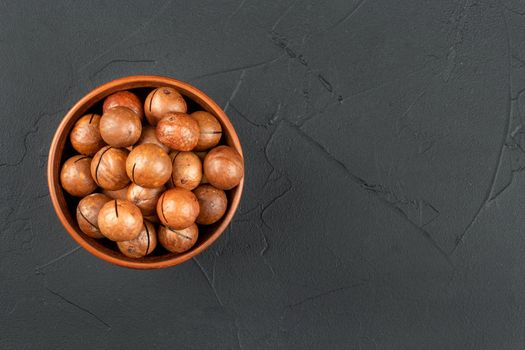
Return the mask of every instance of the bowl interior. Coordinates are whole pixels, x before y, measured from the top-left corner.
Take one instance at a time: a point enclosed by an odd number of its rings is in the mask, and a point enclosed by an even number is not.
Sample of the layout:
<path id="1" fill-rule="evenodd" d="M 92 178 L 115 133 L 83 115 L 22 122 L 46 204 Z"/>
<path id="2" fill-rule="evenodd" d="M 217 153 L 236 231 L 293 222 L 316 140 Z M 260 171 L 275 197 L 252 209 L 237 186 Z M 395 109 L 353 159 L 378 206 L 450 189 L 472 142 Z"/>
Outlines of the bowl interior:
<path id="1" fill-rule="evenodd" d="M 62 164 L 70 157 L 78 153 L 72 148 L 69 138 L 69 134 L 76 121 L 87 113 L 95 113 L 102 114 L 102 104 L 105 97 L 117 91 L 128 90 L 136 93 L 143 102 L 148 94 L 153 88 L 164 86 L 171 86 L 175 88 L 184 96 L 188 106 L 188 113 L 200 110 L 206 110 L 215 116 L 221 124 L 223 129 L 223 135 L 221 143 L 232 146 L 242 155 L 240 143 L 231 123 L 220 107 L 203 93 L 190 85 L 170 78 L 150 76 L 124 78 L 108 83 L 92 91 L 78 102 L 67 114 L 57 130 L 51 146 L 48 168 L 48 176 L 51 198 L 59 219 L 73 238 L 86 249 L 98 257 L 115 264 L 126 267 L 143 269 L 167 267 L 178 264 L 194 256 L 207 247 L 216 240 L 225 229 L 231 220 L 237 208 L 243 188 L 243 181 L 235 188 L 226 192 L 228 199 L 228 207 L 226 213 L 217 223 L 210 225 L 199 225 L 199 237 L 197 242 L 189 251 L 179 254 L 175 254 L 167 251 L 159 244 L 153 253 L 143 258 L 137 259 L 129 258 L 119 252 L 116 243 L 106 239 L 94 239 L 86 235 L 79 229 L 76 218 L 76 207 L 80 199 L 69 195 L 60 186 L 59 175 Z"/>

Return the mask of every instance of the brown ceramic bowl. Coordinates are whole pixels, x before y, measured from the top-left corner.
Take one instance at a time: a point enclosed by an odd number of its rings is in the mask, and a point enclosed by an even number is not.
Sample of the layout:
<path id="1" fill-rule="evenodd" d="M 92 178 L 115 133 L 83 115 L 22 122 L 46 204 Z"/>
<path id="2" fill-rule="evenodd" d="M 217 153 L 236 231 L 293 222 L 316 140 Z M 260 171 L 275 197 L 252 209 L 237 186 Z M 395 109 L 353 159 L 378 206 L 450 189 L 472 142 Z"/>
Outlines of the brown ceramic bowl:
<path id="1" fill-rule="evenodd" d="M 171 86 L 178 90 L 185 98 L 188 104 L 188 111 L 205 110 L 214 115 L 221 123 L 223 130 L 223 143 L 232 146 L 242 155 L 242 150 L 240 142 L 233 126 L 223 110 L 208 96 L 196 88 L 186 83 L 170 78 L 158 76 L 131 76 L 115 80 L 96 88 L 87 94 L 69 110 L 58 127 L 51 144 L 48 162 L 48 183 L 51 199 L 58 217 L 67 231 L 81 246 L 94 255 L 108 262 L 125 267 L 139 269 L 154 269 L 163 268 L 179 264 L 198 254 L 211 245 L 224 231 L 232 219 L 239 204 L 243 188 L 244 180 L 235 188 L 228 192 L 228 208 L 223 218 L 209 227 L 201 226 L 197 243 L 189 251 L 179 254 L 170 253 L 158 248 L 153 254 L 140 259 L 129 258 L 120 253 L 115 243 L 105 239 L 99 240 L 91 238 L 83 233 L 79 228 L 75 217 L 76 207 L 79 199 L 69 196 L 60 185 L 59 175 L 61 166 L 65 160 L 75 153 L 69 141 L 69 134 L 76 121 L 88 112 L 95 111 L 101 113 L 104 98 L 113 93 L 123 90 L 131 90 L 143 100 L 151 89 L 162 86 Z"/>

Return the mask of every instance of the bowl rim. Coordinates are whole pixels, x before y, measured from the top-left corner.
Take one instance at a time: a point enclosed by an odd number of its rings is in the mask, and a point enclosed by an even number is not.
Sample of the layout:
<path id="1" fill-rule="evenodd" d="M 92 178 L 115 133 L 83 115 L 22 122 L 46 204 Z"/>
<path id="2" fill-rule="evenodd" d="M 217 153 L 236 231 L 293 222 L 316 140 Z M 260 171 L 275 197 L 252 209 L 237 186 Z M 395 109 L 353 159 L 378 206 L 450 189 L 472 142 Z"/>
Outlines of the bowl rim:
<path id="1" fill-rule="evenodd" d="M 59 185 L 59 170 L 57 175 L 56 171 L 57 167 L 56 163 L 60 162 L 61 156 L 57 154 L 60 139 L 66 131 L 67 126 L 76 115 L 84 113 L 93 105 L 112 93 L 119 91 L 137 88 L 159 87 L 164 85 L 176 87 L 183 95 L 197 100 L 199 104 L 204 103 L 219 118 L 221 123 L 226 130 L 232 147 L 234 147 L 244 160 L 241 144 L 237 134 L 230 120 L 220 106 L 215 103 L 213 99 L 197 88 L 185 82 L 170 77 L 151 75 L 136 75 L 118 78 L 103 84 L 93 89 L 85 95 L 71 107 L 62 119 L 54 135 L 49 149 L 47 171 L 47 179 L 51 202 L 60 221 L 71 237 L 82 247 L 93 255 L 107 262 L 120 266 L 135 269 L 158 269 L 178 265 L 194 257 L 206 249 L 217 240 L 230 223 L 239 205 L 244 185 L 244 175 L 233 196 L 229 208 L 219 226 L 215 228 L 209 237 L 198 246 L 186 252 L 172 256 L 164 260 L 154 261 L 132 261 L 119 258 L 96 248 L 83 238 L 81 234 L 69 222 L 60 203 L 60 196 L 65 197 L 58 192 Z M 90 104 L 89 108 L 85 107 Z"/>

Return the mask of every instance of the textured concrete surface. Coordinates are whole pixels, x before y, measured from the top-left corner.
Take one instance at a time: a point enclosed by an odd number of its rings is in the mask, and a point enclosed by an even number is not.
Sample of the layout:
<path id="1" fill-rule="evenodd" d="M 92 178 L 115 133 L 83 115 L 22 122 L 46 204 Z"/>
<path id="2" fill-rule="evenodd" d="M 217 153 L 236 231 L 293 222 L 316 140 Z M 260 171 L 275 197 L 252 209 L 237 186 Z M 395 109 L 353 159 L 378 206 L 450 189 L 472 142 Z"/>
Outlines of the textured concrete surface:
<path id="1" fill-rule="evenodd" d="M 416 0 L 303 1 L 263 2 L 237 0 L 224 2 L 170 1 L 72 2 L 0 1 L 0 222 L 0 349 L 175 349 L 520 349 L 525 347 L 525 214 L 525 123 L 525 5 L 519 0 Z M 247 183 L 240 211 L 229 229 L 211 249 L 181 266 L 160 271 L 133 271 L 111 266 L 80 250 L 57 221 L 49 199 L 44 171 L 50 140 L 65 111 L 90 89 L 116 77 L 134 74 L 169 75 L 196 85 L 222 104 L 240 134 L 246 155 Z"/>

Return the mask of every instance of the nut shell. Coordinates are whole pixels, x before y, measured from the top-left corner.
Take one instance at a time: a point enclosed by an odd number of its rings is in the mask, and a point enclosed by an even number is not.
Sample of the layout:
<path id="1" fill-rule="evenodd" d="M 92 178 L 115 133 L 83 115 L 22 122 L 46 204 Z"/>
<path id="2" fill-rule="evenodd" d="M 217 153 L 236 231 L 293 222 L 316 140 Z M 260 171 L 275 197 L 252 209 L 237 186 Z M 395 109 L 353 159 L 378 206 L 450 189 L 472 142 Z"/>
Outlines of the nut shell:
<path id="1" fill-rule="evenodd" d="M 80 230 L 90 237 L 98 239 L 105 237 L 101 233 L 98 226 L 98 215 L 100 211 L 104 204 L 111 200 L 108 196 L 100 193 L 94 193 L 85 197 L 78 203 L 76 213 L 76 217 Z"/>
<path id="2" fill-rule="evenodd" d="M 192 190 L 198 186 L 202 178 L 202 162 L 196 154 L 192 152 L 182 152 L 176 151 L 169 154 L 172 161 L 172 172 L 169 184 L 171 187 L 175 186 L 184 188 L 190 190 Z"/>
<path id="3" fill-rule="evenodd" d="M 110 198 L 113 199 L 117 199 L 126 200 L 127 198 L 127 193 L 129 186 L 127 186 L 123 188 L 118 190 L 109 190 L 103 189 L 102 192 L 104 194 Z"/>
<path id="4" fill-rule="evenodd" d="M 182 188 L 175 187 L 164 192 L 159 199 L 157 203 L 157 214 L 161 222 L 165 225 L 175 229 L 183 229 L 193 224 L 199 214 L 200 210 L 198 200 L 192 192 Z"/>
<path id="5" fill-rule="evenodd" d="M 149 222 L 144 220 L 143 227 L 139 235 L 135 239 L 127 241 L 121 241 L 116 243 L 120 251 L 126 256 L 132 258 L 141 258 L 153 252 L 157 245 L 157 238 L 154 225 Z"/>
<path id="6" fill-rule="evenodd" d="M 207 152 L 205 151 L 196 151 L 198 152 L 194 152 L 199 158 L 203 163 L 205 157 L 207 154 Z"/>
<path id="7" fill-rule="evenodd" d="M 99 126 L 101 117 L 97 114 L 92 113 L 92 114 L 85 115 L 76 122 L 70 134 L 70 140 L 73 148 L 78 152 L 84 155 L 92 156 L 101 148 L 106 145 L 100 134 Z"/>
<path id="8" fill-rule="evenodd" d="M 243 159 L 236 150 L 231 147 L 222 145 L 210 150 L 206 156 L 204 162 L 204 173 L 208 182 L 218 189 L 227 190 L 231 189 L 239 184 L 244 175 L 244 170 Z"/>
<path id="9" fill-rule="evenodd" d="M 144 220 L 146 220 L 159 225 L 160 221 L 156 213 L 156 211 L 154 215 L 143 216 Z"/>
<path id="10" fill-rule="evenodd" d="M 128 201 L 136 205 L 141 211 L 144 216 L 150 216 L 156 214 L 156 208 L 157 202 L 161 194 L 165 191 L 165 187 L 149 188 L 142 187 L 136 184 L 132 183 L 128 188 L 126 197 Z"/>
<path id="11" fill-rule="evenodd" d="M 138 115 L 141 120 L 144 116 L 143 105 L 139 98 L 133 93 L 129 91 L 119 91 L 107 97 L 104 102 L 103 107 L 103 113 L 105 113 L 110 109 L 116 107 L 126 107 L 130 109 Z"/>
<path id="12" fill-rule="evenodd" d="M 61 184 L 65 191 L 69 193 L 70 195 L 78 197 L 83 197 L 93 192 L 97 187 L 97 185 L 93 179 L 90 172 L 90 166 L 92 162 L 92 158 L 87 156 L 77 155 L 70 158 L 63 164 L 60 175 Z"/>
<path id="13" fill-rule="evenodd" d="M 172 165 L 171 160 L 167 153 L 159 146 L 151 143 L 146 143 L 133 148 L 126 161 L 126 171 L 129 178 L 135 183 L 143 187 L 153 188 L 163 186 L 170 178 L 172 171 Z"/>
<path id="14" fill-rule="evenodd" d="M 210 185 L 201 185 L 193 191 L 199 202 L 200 212 L 196 220 L 197 224 L 209 225 L 218 221 L 226 212 L 228 201 L 225 192 Z"/>
<path id="15" fill-rule="evenodd" d="M 204 173 L 203 174 L 201 179 L 201 183 L 199 184 L 208 184 L 209 182 L 206 177 Z"/>
<path id="16" fill-rule="evenodd" d="M 204 151 L 216 146 L 219 142 L 222 136 L 222 129 L 221 125 L 215 117 L 211 113 L 204 111 L 195 111 L 190 116 L 194 118 L 198 122 L 200 131 L 199 134 L 199 139 L 197 144 L 193 150 L 200 151 Z"/>
<path id="17" fill-rule="evenodd" d="M 127 241 L 135 239 L 140 233 L 143 227 L 143 217 L 138 207 L 128 201 L 120 200 L 113 200 L 104 204 L 98 215 L 98 224 L 100 232 L 109 239 L 115 241 Z"/>
<path id="18" fill-rule="evenodd" d="M 129 108 L 125 107 L 117 106 L 106 111 L 101 118 L 100 123 L 100 133 L 104 141 L 108 144 L 114 147 L 126 147 L 131 146 L 137 142 L 140 137 L 142 130 L 142 125 L 139 116 Z"/>
<path id="19" fill-rule="evenodd" d="M 171 87 L 160 87 L 150 92 L 145 101 L 144 108 L 146 117 L 150 125 L 154 126 L 168 113 L 170 112 L 187 113 L 187 106 L 185 101 L 181 94 L 175 89 Z"/>
<path id="20" fill-rule="evenodd" d="M 195 119 L 184 113 L 170 113 L 158 122 L 156 129 L 156 135 L 160 142 L 175 150 L 182 151 L 190 151 L 198 144 L 199 138 L 199 124 Z"/>
<path id="21" fill-rule="evenodd" d="M 194 224 L 184 229 L 178 230 L 164 226 L 160 226 L 158 234 L 158 241 L 164 248 L 173 253 L 181 253 L 186 251 L 190 249 L 196 242 L 198 238 L 198 228 L 196 224 Z"/>
<path id="22" fill-rule="evenodd" d="M 96 153 L 91 164 L 91 174 L 96 183 L 101 187 L 107 190 L 111 190 L 112 191 L 122 189 L 128 185 L 131 182 L 126 173 L 126 162 L 129 152 L 125 149 L 121 149 L 110 146 L 106 146 Z"/>
<path id="23" fill-rule="evenodd" d="M 203 151 L 198 151 L 200 152 L 194 152 L 199 158 L 201 161 L 201 163 L 203 163 L 206 155 L 207 155 L 207 152 Z M 205 175 L 204 170 L 203 172 L 200 184 L 205 184 L 209 183 Z"/>
<path id="24" fill-rule="evenodd" d="M 151 143 L 155 144 L 159 146 L 168 154 L 170 150 L 169 147 L 165 145 L 159 141 L 156 135 L 156 128 L 148 125 L 147 126 L 143 126 L 142 131 L 141 137 L 140 138 L 135 145 L 136 146 L 143 144 L 150 143 Z"/>

